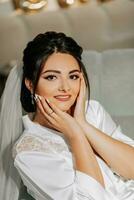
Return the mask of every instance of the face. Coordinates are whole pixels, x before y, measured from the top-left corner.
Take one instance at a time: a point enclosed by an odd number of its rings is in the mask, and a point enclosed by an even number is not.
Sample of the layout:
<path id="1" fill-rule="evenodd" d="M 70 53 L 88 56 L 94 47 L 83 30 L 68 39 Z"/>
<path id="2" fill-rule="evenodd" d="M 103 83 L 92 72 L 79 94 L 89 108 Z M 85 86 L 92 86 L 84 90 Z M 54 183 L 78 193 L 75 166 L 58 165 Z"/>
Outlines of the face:
<path id="1" fill-rule="evenodd" d="M 60 109 L 63 111 L 68 112 L 71 107 L 74 103 L 78 95 L 80 88 L 80 69 L 79 65 L 74 57 L 68 54 L 62 53 L 54 53 L 48 58 L 42 71 L 37 85 L 36 92 L 38 94 L 48 99 L 52 102 Z"/>

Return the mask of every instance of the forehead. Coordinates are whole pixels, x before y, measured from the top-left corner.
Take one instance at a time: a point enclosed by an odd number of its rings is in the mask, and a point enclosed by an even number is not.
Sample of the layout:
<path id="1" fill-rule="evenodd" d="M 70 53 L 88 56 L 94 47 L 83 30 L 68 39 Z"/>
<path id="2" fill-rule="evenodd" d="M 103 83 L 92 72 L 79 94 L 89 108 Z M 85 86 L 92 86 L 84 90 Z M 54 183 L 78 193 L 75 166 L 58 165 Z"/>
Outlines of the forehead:
<path id="1" fill-rule="evenodd" d="M 67 71 L 76 70 L 74 69 L 79 70 L 80 68 L 80 67 L 77 61 L 72 55 L 64 53 L 53 53 L 47 60 L 44 66 L 42 71 L 45 72 L 43 71 L 50 70 L 54 70 Z"/>

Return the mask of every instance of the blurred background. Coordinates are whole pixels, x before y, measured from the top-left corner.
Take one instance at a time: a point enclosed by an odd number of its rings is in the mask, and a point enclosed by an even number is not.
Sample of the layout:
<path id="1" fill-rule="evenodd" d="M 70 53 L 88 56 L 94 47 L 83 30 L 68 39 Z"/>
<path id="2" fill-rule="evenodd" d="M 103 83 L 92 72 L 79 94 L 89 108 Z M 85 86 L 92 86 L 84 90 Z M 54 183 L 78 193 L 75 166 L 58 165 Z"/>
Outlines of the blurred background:
<path id="1" fill-rule="evenodd" d="M 0 95 L 1 95 L 4 87 L 5 81 L 9 72 L 14 65 L 20 66 L 24 49 L 27 42 L 40 32 L 44 32 L 52 30 L 64 32 L 75 39 L 84 49 L 83 59 L 87 69 L 91 87 L 91 98 L 99 100 L 114 119 L 122 127 L 124 132 L 132 137 L 134 136 L 134 75 L 134 0 L 0 0 Z"/>

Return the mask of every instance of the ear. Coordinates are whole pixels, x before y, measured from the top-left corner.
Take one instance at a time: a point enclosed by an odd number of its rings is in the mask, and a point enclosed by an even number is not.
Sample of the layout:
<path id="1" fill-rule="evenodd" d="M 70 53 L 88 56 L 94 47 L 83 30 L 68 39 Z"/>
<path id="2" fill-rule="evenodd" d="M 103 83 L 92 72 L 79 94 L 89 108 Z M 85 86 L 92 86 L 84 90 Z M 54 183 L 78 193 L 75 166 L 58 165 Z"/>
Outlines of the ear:
<path id="1" fill-rule="evenodd" d="M 29 79 L 25 78 L 25 84 L 28 90 L 32 93 L 33 93 L 33 85 L 31 81 Z"/>

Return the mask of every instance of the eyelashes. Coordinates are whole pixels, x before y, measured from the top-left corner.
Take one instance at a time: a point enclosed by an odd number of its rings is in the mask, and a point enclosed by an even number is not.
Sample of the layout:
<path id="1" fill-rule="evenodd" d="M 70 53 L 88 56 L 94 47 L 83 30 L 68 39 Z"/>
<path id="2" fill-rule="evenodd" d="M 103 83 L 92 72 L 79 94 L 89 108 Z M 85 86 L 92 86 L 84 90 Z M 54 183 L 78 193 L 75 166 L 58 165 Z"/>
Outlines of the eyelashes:
<path id="1" fill-rule="evenodd" d="M 58 77 L 54 75 L 49 75 L 43 78 L 47 80 L 49 81 L 52 81 L 57 79 Z M 76 80 L 80 78 L 80 76 L 78 75 L 71 75 L 68 77 L 72 80 Z"/>
<path id="2" fill-rule="evenodd" d="M 54 75 L 49 75 L 43 78 L 50 81 L 52 80 L 55 80 L 57 77 Z"/>
<path id="3" fill-rule="evenodd" d="M 81 78 L 77 75 L 70 75 L 70 78 L 74 80 Z"/>

